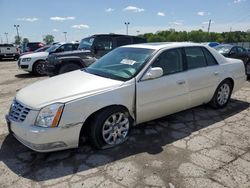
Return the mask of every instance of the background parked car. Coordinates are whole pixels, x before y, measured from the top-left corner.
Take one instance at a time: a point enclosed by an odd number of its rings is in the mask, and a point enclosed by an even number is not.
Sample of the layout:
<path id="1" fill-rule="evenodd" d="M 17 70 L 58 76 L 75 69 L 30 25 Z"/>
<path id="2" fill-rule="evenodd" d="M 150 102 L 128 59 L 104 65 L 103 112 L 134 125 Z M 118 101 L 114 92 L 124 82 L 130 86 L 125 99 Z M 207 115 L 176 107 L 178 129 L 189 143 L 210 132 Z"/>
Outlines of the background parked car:
<path id="1" fill-rule="evenodd" d="M 12 44 L 0 44 L 0 61 L 3 58 L 11 58 L 18 59 L 19 57 L 19 52 L 18 48 L 14 47 L 14 45 Z"/>
<path id="2" fill-rule="evenodd" d="M 144 38 L 133 36 L 113 34 L 100 34 L 96 35 L 82 39 L 80 43 L 77 51 L 53 54 L 50 55 L 45 63 L 45 72 L 50 76 L 52 76 L 79 69 L 88 66 L 101 57 L 112 50 L 120 46 L 131 44 L 145 43 L 148 41 Z"/>
<path id="3" fill-rule="evenodd" d="M 248 51 L 244 48 L 239 46 L 228 44 L 222 44 L 215 47 L 214 48 L 220 53 L 226 57 L 238 59 L 241 59 L 244 63 L 246 69 L 246 73 L 249 79 L 250 75 L 250 55 Z"/>
<path id="4" fill-rule="evenodd" d="M 201 43 L 207 45 L 211 47 L 214 47 L 220 45 L 220 43 L 216 42 L 208 42 L 204 43 Z"/>
<path id="5" fill-rule="evenodd" d="M 51 48 L 51 45 L 47 45 L 45 46 L 44 46 L 40 48 L 39 48 L 33 52 L 26 52 L 21 54 L 20 57 L 27 54 L 38 52 L 42 52 L 46 51 L 50 46 Z"/>
<path id="6" fill-rule="evenodd" d="M 49 54 L 62 52 L 67 51 L 72 51 L 77 49 L 79 44 L 80 43 L 57 43 L 49 48 L 43 52 L 38 52 L 24 55 L 19 58 L 18 65 L 22 70 L 29 72 L 31 72 L 37 75 L 44 75 L 44 63 L 47 58 Z"/>
<path id="7" fill-rule="evenodd" d="M 23 53 L 28 52 L 32 52 L 44 46 L 44 44 L 40 42 L 31 42 L 27 43 L 24 43 L 21 47 L 21 52 Z"/>

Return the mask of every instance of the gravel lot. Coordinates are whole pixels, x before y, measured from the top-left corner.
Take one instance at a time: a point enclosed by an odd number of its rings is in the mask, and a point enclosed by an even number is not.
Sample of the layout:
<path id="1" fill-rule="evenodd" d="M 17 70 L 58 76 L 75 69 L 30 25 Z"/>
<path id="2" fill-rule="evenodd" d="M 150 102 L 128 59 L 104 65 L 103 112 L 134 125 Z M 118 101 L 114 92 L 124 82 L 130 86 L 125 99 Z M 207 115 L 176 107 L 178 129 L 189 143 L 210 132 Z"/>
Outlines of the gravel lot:
<path id="1" fill-rule="evenodd" d="M 210 187 L 232 187 L 239 188 L 250 187 L 250 110 L 249 106 L 250 98 L 250 82 L 246 82 L 245 87 L 233 95 L 233 98 L 227 108 L 220 110 L 214 110 L 205 105 L 140 125 L 132 130 L 129 140 L 119 147 L 102 151 L 98 151 L 92 148 L 87 144 L 77 149 L 51 153 L 38 153 L 30 150 L 8 135 L 4 116 L 8 111 L 9 106 L 17 90 L 31 83 L 48 77 L 35 77 L 18 69 L 15 61 L 0 61 L 0 187 L 79 187 L 167 187 L 171 188 L 184 187 Z"/>

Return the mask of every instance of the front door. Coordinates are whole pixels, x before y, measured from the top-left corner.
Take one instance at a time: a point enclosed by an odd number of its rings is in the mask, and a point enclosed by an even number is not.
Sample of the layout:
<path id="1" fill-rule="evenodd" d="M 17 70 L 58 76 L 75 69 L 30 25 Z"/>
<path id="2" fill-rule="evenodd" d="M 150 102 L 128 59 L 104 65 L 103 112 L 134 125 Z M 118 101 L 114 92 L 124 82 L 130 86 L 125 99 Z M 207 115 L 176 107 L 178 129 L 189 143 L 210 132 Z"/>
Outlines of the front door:
<path id="1" fill-rule="evenodd" d="M 188 85 L 187 84 L 186 72 L 184 71 L 183 60 L 183 53 L 182 49 L 173 49 L 171 50 L 167 50 L 161 53 L 156 60 L 152 63 L 151 67 L 161 67 L 163 70 L 163 75 L 162 77 L 150 80 L 139 81 L 136 86 L 136 115 L 137 123 L 140 123 L 154 119 L 173 113 L 183 110 L 189 107 Z"/>

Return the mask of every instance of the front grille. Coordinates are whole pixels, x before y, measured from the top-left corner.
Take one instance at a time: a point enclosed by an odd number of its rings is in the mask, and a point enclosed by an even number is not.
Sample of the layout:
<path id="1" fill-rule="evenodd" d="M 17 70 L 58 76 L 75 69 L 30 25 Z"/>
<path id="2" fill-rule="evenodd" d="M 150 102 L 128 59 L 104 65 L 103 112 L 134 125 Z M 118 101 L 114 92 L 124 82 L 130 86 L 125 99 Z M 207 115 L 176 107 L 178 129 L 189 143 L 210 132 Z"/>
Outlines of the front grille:
<path id="1" fill-rule="evenodd" d="M 14 121 L 19 122 L 23 122 L 28 114 L 30 110 L 29 108 L 28 108 L 16 101 L 14 101 L 11 105 L 9 113 L 9 118 Z"/>

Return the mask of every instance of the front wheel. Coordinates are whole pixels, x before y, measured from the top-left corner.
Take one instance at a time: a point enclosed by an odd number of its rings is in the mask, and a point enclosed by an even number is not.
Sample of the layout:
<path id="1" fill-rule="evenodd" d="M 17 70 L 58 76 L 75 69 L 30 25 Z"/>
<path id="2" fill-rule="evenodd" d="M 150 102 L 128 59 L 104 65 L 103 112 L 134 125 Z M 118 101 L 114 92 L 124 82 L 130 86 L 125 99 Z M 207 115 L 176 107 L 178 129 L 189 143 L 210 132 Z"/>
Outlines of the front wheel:
<path id="1" fill-rule="evenodd" d="M 128 112 L 125 108 L 114 106 L 116 107 L 111 107 L 104 110 L 97 114 L 96 116 L 93 120 L 90 126 L 90 140 L 93 146 L 99 149 L 104 149 L 113 147 L 118 145 L 122 143 L 127 140 L 130 128 L 130 126 L 132 122 Z"/>
<path id="2" fill-rule="evenodd" d="M 226 106 L 229 101 L 231 97 L 232 91 L 232 83 L 228 80 L 224 80 L 224 81 L 220 83 L 220 84 L 216 90 L 214 94 L 213 98 L 210 103 L 214 108 L 222 108 Z"/>
<path id="3" fill-rule="evenodd" d="M 44 62 L 43 61 L 40 61 L 36 62 L 33 66 L 33 73 L 36 75 L 41 76 L 45 74 L 44 71 Z"/>

